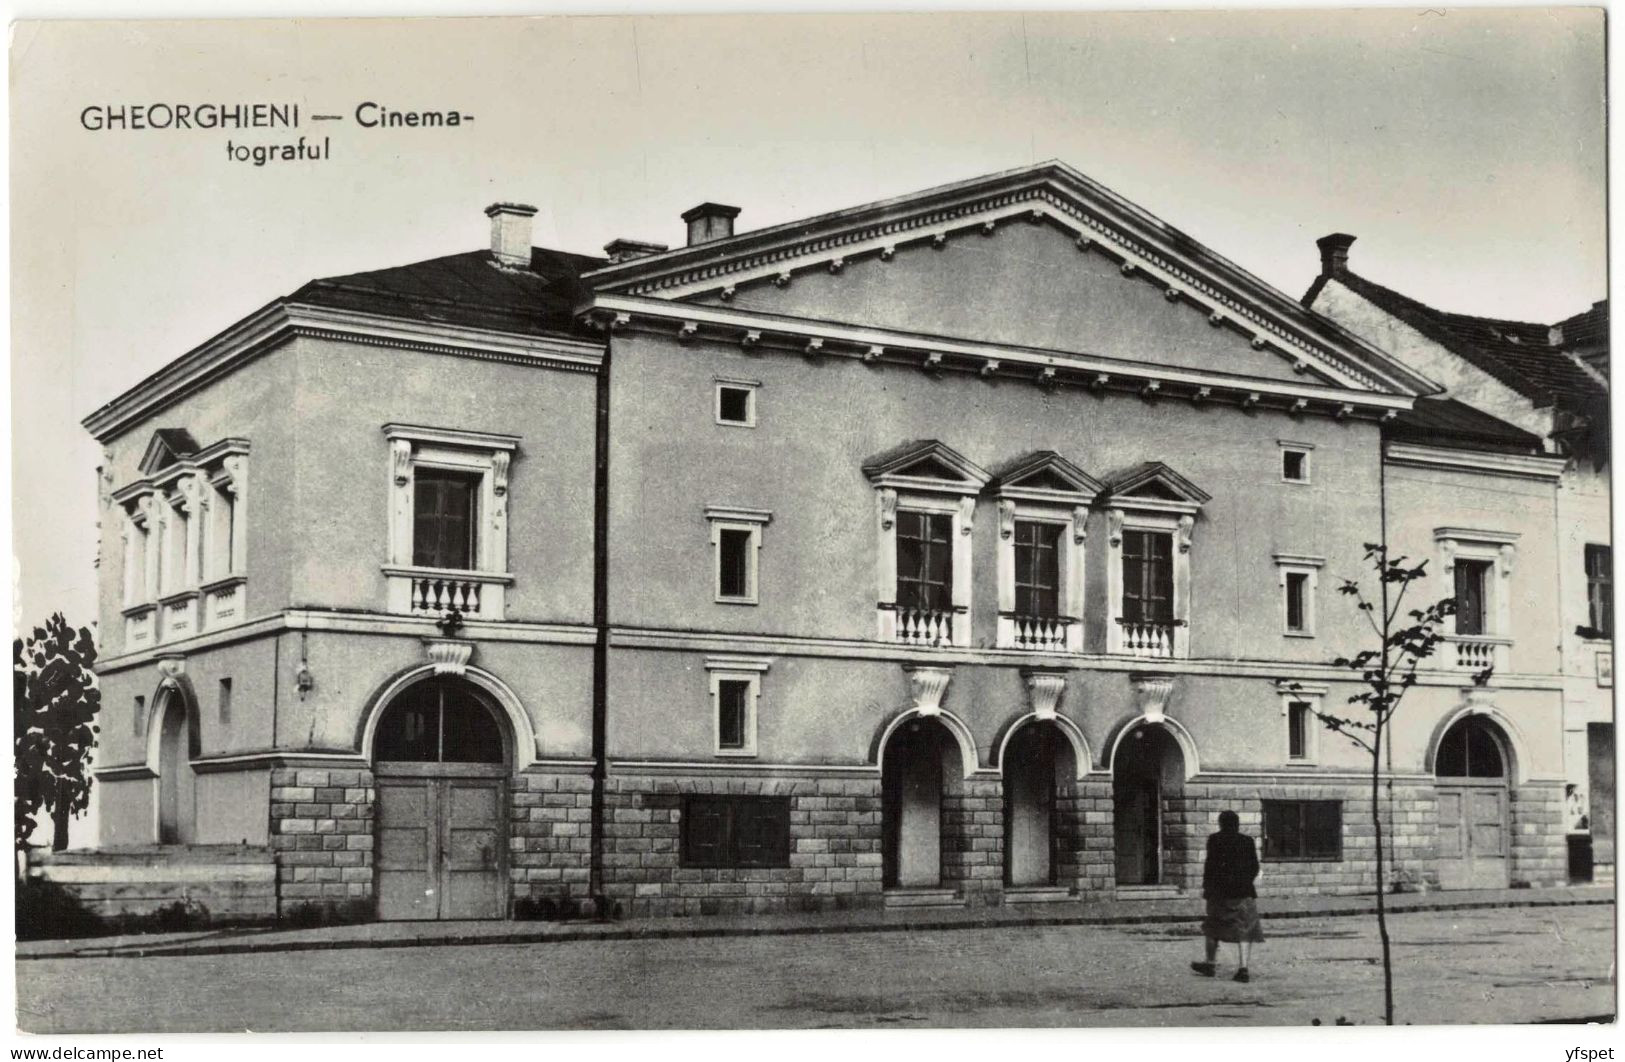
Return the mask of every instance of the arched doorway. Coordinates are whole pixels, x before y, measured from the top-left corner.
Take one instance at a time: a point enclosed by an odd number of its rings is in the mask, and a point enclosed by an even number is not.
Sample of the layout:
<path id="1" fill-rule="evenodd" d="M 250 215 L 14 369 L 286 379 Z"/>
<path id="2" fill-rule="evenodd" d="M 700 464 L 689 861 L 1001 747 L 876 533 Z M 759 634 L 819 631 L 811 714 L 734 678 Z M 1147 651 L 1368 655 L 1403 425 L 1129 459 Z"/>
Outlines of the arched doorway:
<path id="1" fill-rule="evenodd" d="M 386 920 L 472 919 L 500 918 L 506 914 L 506 780 L 512 751 L 500 713 L 473 684 L 454 677 L 435 677 L 410 685 L 384 707 L 372 740 L 377 793 L 376 848 L 376 887 L 379 917 Z"/>
<path id="2" fill-rule="evenodd" d="M 1451 726 L 1441 738 L 1434 757 L 1438 815 L 1438 867 L 1441 889 L 1504 888 L 1510 884 L 1508 775 L 1510 762 L 1509 743 L 1502 729 L 1485 716 L 1467 716 Z"/>
<path id="3" fill-rule="evenodd" d="M 1054 722 L 1034 722 L 1023 726 L 1010 737 L 1002 758 L 1005 819 L 1005 884 L 1016 887 L 1057 885 L 1063 854 L 1063 833 L 1058 798 L 1073 786 L 1077 770 L 1072 746 Z"/>
<path id="4" fill-rule="evenodd" d="M 1181 792 L 1185 775 L 1184 756 L 1175 738 L 1160 724 L 1142 724 L 1123 735 L 1113 757 L 1113 797 L 1116 882 L 1120 885 L 1154 885 L 1166 883 L 1172 837 L 1165 823 L 1170 799 Z"/>
<path id="5" fill-rule="evenodd" d="M 158 709 L 157 732 L 158 749 L 157 762 L 158 787 L 157 842 L 164 845 L 194 843 L 196 838 L 196 779 L 191 760 L 199 749 L 195 715 L 188 710 L 185 696 L 178 690 L 172 688 L 165 691 Z"/>
<path id="6" fill-rule="evenodd" d="M 938 888 L 943 884 L 943 797 L 958 785 L 962 760 L 957 741 L 944 724 L 930 718 L 911 718 L 900 724 L 887 741 L 882 753 L 883 884 L 889 888 Z"/>

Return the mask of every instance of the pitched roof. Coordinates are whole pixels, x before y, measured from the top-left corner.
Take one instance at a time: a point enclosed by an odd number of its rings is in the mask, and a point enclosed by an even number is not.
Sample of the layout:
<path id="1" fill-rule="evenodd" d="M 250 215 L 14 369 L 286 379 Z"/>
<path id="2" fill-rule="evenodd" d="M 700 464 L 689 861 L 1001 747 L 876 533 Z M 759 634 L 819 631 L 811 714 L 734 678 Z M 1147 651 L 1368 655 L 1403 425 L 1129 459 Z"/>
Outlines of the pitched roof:
<path id="1" fill-rule="evenodd" d="M 1108 476 L 1105 481 L 1109 497 L 1118 498 L 1143 493 L 1150 495 L 1161 494 L 1173 500 L 1201 504 L 1210 500 L 1212 496 L 1162 462 L 1146 461 Z"/>
<path id="2" fill-rule="evenodd" d="M 1402 412 L 1382 429 L 1384 438 L 1394 441 L 1488 452 L 1540 455 L 1544 452 L 1541 438 L 1454 399 L 1425 397 L 1417 400 L 1412 410 Z"/>
<path id="3" fill-rule="evenodd" d="M 605 259 L 534 247 L 529 269 L 504 268 L 485 250 L 457 254 L 391 268 L 313 280 L 286 298 L 289 302 L 370 313 L 406 319 L 529 334 L 582 334 L 584 329 L 571 314 L 586 292 L 579 282 L 580 274 L 605 264 Z"/>
<path id="4" fill-rule="evenodd" d="M 1333 279 L 1532 401 L 1537 406 L 1559 405 L 1571 408 L 1608 392 L 1605 386 L 1576 362 L 1563 346 L 1554 344 L 1552 327 L 1544 324 L 1472 316 L 1439 310 L 1342 268 L 1329 276 L 1321 275 L 1304 298 L 1310 304 L 1328 279 Z M 1606 303 L 1601 312 L 1606 318 Z"/>

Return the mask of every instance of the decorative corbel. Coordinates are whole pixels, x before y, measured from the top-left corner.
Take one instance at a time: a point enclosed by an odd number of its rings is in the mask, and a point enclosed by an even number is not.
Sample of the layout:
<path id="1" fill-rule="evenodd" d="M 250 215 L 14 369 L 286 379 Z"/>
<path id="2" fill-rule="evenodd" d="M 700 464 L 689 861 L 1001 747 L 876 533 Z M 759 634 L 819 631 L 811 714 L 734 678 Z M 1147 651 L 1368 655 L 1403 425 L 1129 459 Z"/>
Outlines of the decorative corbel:
<path id="1" fill-rule="evenodd" d="M 1225 314 L 1218 309 L 1214 309 L 1207 318 L 1209 325 L 1216 328 L 1223 324 L 1226 319 Z"/>
<path id="2" fill-rule="evenodd" d="M 752 329 L 745 331 L 740 340 L 741 346 L 747 350 L 753 348 L 760 342 L 762 335 L 761 331 Z"/>
<path id="3" fill-rule="evenodd" d="M 410 439 L 396 438 L 391 444 L 394 475 L 394 481 L 397 486 L 405 486 L 411 478 L 413 448 Z"/>
<path id="4" fill-rule="evenodd" d="M 1097 373 L 1090 381 L 1088 386 L 1094 391 L 1099 392 L 1104 390 L 1111 379 L 1110 374 L 1104 373 Z"/>
<path id="5" fill-rule="evenodd" d="M 1080 235 L 1074 242 L 1076 248 L 1081 252 L 1087 253 L 1093 249 L 1094 242 L 1090 237 L 1086 236 Z"/>
<path id="6" fill-rule="evenodd" d="M 185 658 L 181 655 L 165 655 L 157 658 L 156 665 L 164 683 L 173 686 L 185 673 Z"/>
<path id="7" fill-rule="evenodd" d="M 474 642 L 447 638 L 422 638 L 426 656 L 433 666 L 433 675 L 464 675 L 476 648 Z"/>
<path id="8" fill-rule="evenodd" d="M 1197 389 L 1191 397 L 1193 404 L 1200 404 L 1212 397 L 1212 387 L 1208 386 L 1197 387 Z"/>
<path id="9" fill-rule="evenodd" d="M 824 353 L 824 339 L 815 337 L 808 340 L 804 352 L 806 356 L 816 358 Z"/>
<path id="10" fill-rule="evenodd" d="M 1446 574 L 1454 573 L 1455 558 L 1458 545 L 1456 539 L 1446 538 L 1438 540 L 1438 547 L 1441 559 L 1441 569 Z"/>
<path id="11" fill-rule="evenodd" d="M 1382 423 L 1389 423 L 1397 419 L 1400 411 L 1393 409 L 1388 409 L 1383 412 L 1380 419 Z"/>
<path id="12" fill-rule="evenodd" d="M 1121 274 L 1125 277 L 1129 277 L 1133 276 L 1136 270 L 1136 264 L 1130 261 L 1124 261 L 1120 268 Z"/>
<path id="13" fill-rule="evenodd" d="M 1267 345 L 1267 339 L 1262 333 L 1256 333 L 1251 340 L 1251 345 L 1254 350 L 1261 350 Z"/>
<path id="14" fill-rule="evenodd" d="M 937 250 L 941 250 L 946 247 L 947 239 L 947 233 L 939 232 L 932 237 L 932 247 Z"/>
<path id="15" fill-rule="evenodd" d="M 1345 420 L 1354 413 L 1354 407 L 1350 404 L 1345 403 L 1340 406 L 1334 414 L 1334 418 L 1339 421 Z"/>
<path id="16" fill-rule="evenodd" d="M 943 357 L 942 353 L 937 351 L 928 352 L 923 364 L 923 368 L 928 372 L 932 372 L 940 370 L 942 365 Z"/>
<path id="17" fill-rule="evenodd" d="M 1251 410 L 1258 406 L 1261 400 L 1260 394 L 1256 392 L 1248 392 L 1242 400 L 1241 407 L 1245 410 Z"/>
<path id="18" fill-rule="evenodd" d="M 986 377 L 990 377 L 996 374 L 999 370 L 1001 363 L 999 359 L 989 359 L 984 362 L 979 371 L 981 376 Z"/>
<path id="19" fill-rule="evenodd" d="M 1297 398 L 1292 404 L 1289 410 L 1289 414 L 1295 416 L 1300 415 L 1307 411 L 1308 405 L 1308 399 L 1304 398 Z"/>
<path id="20" fill-rule="evenodd" d="M 1038 375 L 1037 382 L 1040 386 L 1047 389 L 1051 389 L 1056 386 L 1056 370 L 1054 366 L 1044 366 Z"/>
<path id="21" fill-rule="evenodd" d="M 940 714 L 942 700 L 952 676 L 952 669 L 943 667 L 921 667 L 905 666 L 913 709 L 923 716 L 932 716 Z"/>
<path id="22" fill-rule="evenodd" d="M 508 491 L 508 483 L 511 455 L 509 451 L 503 450 L 497 450 L 492 453 L 493 491 L 496 497 L 500 498 L 505 496 Z"/>
<path id="23" fill-rule="evenodd" d="M 1161 381 L 1152 379 L 1145 382 L 1140 389 L 1139 394 L 1141 398 L 1149 401 L 1156 398 L 1161 388 Z"/>
<path id="24" fill-rule="evenodd" d="M 720 292 L 720 298 L 725 302 L 731 301 L 735 297 L 736 291 L 736 285 L 730 284 L 723 287 Z"/>
<path id="25" fill-rule="evenodd" d="M 1135 705 L 1142 720 L 1147 723 L 1159 723 L 1163 721 L 1175 683 L 1175 676 L 1163 674 L 1131 673 L 1130 679 Z"/>
<path id="26" fill-rule="evenodd" d="M 1065 690 L 1067 678 L 1065 672 L 1043 669 L 1023 669 L 1023 675 L 1029 694 L 1029 700 L 1035 717 L 1040 720 L 1052 720 L 1056 717 L 1057 709 Z"/>
<path id="27" fill-rule="evenodd" d="M 827 268 L 830 274 L 840 274 L 843 270 L 846 263 L 844 257 L 837 257 L 829 261 Z"/>
<path id="28" fill-rule="evenodd" d="M 1121 546 L 1123 533 L 1124 515 L 1120 509 L 1109 509 L 1107 513 L 1108 539 L 1109 545 L 1115 548 Z"/>
<path id="29" fill-rule="evenodd" d="M 776 275 L 773 282 L 777 288 L 785 288 L 789 286 L 793 279 L 791 271 L 783 271 Z"/>
<path id="30" fill-rule="evenodd" d="M 1503 578 L 1508 577 L 1512 574 L 1516 555 L 1516 547 L 1508 542 L 1500 546 L 1498 551 L 1499 569 Z"/>
<path id="31" fill-rule="evenodd" d="M 1035 208 L 1028 211 L 1027 218 L 1028 222 L 1032 224 L 1038 224 L 1042 223 L 1045 217 L 1045 213 L 1041 210 Z"/>
<path id="32" fill-rule="evenodd" d="M 1073 510 L 1073 540 L 1076 545 L 1081 546 L 1085 544 L 1087 537 L 1087 521 L 1089 510 L 1086 506 L 1076 506 Z"/>
<path id="33" fill-rule="evenodd" d="M 997 504 L 1000 538 L 1006 540 L 1012 539 L 1016 514 L 1015 501 L 1008 499 L 1000 499 Z"/>
<path id="34" fill-rule="evenodd" d="M 864 362 L 871 363 L 878 360 L 885 352 L 885 347 L 880 345 L 871 345 L 863 356 Z"/>
<path id="35" fill-rule="evenodd" d="M 879 255 L 880 259 L 884 262 L 890 262 L 895 257 L 896 251 L 895 245 L 886 245 L 881 248 Z"/>
<path id="36" fill-rule="evenodd" d="M 996 222 L 990 218 L 982 223 L 980 230 L 983 236 L 994 236 L 996 229 Z"/>
<path id="37" fill-rule="evenodd" d="M 1180 292 L 1177 286 L 1171 285 L 1165 289 L 1164 294 L 1165 299 L 1170 302 L 1177 301 L 1180 296 Z"/>
<path id="38" fill-rule="evenodd" d="M 881 529 L 888 530 L 893 528 L 897 509 L 898 499 L 896 490 L 892 488 L 881 488 L 878 493 L 879 497 Z"/>
<path id="39" fill-rule="evenodd" d="M 1306 374 L 1309 370 L 1310 366 L 1306 359 L 1298 358 L 1294 360 L 1292 367 L 1295 373 L 1301 375 Z"/>
<path id="40" fill-rule="evenodd" d="M 1194 517 L 1188 513 L 1178 517 L 1177 528 L 1177 537 L 1179 553 L 1185 554 L 1190 552 L 1194 527 Z"/>
<path id="41" fill-rule="evenodd" d="M 689 321 L 684 321 L 681 324 L 677 333 L 678 342 L 685 343 L 689 342 L 697 336 L 699 329 L 697 322 Z"/>
<path id="42" fill-rule="evenodd" d="M 959 499 L 960 533 L 965 536 L 971 535 L 973 527 L 976 500 L 975 496 L 964 496 Z"/>

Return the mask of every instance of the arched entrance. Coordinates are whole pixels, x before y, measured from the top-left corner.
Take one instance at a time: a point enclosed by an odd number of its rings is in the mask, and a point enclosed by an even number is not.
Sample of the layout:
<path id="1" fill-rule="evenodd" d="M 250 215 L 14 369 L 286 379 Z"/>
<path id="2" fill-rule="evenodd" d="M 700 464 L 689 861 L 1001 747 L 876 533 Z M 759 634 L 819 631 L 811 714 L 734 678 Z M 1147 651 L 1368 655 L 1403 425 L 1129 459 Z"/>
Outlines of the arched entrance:
<path id="1" fill-rule="evenodd" d="M 1184 756 L 1176 739 L 1161 724 L 1142 724 L 1123 735 L 1113 757 L 1113 797 L 1116 882 L 1120 885 L 1153 885 L 1166 883 L 1172 837 L 1166 823 L 1169 800 L 1181 793 L 1185 776 Z"/>
<path id="2" fill-rule="evenodd" d="M 1072 788 L 1076 775 L 1075 755 L 1070 743 L 1054 722 L 1034 722 L 1021 727 L 1010 738 L 1002 758 L 1005 817 L 1005 884 L 1016 887 L 1056 885 L 1063 854 L 1063 835 L 1058 797 Z"/>
<path id="3" fill-rule="evenodd" d="M 472 683 L 453 677 L 433 677 L 407 687 L 384 706 L 372 739 L 377 792 L 376 885 L 379 918 L 387 920 L 468 919 L 499 918 L 506 914 L 506 782 L 512 747 L 499 710 Z"/>
<path id="4" fill-rule="evenodd" d="M 1486 716 L 1467 716 L 1450 727 L 1441 738 L 1434 757 L 1438 814 L 1438 867 L 1441 889 L 1504 888 L 1510 884 L 1508 781 L 1511 749 L 1506 734 Z"/>
<path id="5" fill-rule="evenodd" d="M 943 878 L 943 797 L 958 787 L 963 763 L 959 746 L 948 728 L 934 719 L 915 717 L 902 722 L 889 737 L 882 752 L 883 884 L 889 888 L 940 888 Z"/>
<path id="6" fill-rule="evenodd" d="M 172 688 L 165 691 L 158 709 L 157 731 L 157 773 L 158 777 L 157 840 L 159 844 L 191 844 L 196 840 L 196 779 L 191 760 L 199 749 L 195 714 L 188 710 L 185 696 L 177 689 Z"/>

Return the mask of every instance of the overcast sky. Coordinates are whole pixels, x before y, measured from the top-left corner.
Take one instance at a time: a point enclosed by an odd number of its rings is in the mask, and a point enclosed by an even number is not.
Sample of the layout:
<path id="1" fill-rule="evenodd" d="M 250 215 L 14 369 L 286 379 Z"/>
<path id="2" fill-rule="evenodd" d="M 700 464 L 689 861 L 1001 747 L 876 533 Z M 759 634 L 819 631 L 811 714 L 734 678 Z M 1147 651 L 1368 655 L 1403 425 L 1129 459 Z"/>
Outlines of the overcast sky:
<path id="1" fill-rule="evenodd" d="M 603 18 L 389 22 L 33 24 L 14 31 L 12 58 L 14 536 L 27 624 L 61 608 L 77 623 L 93 619 L 95 449 L 77 424 L 86 413 L 238 318 L 313 277 L 377 268 L 484 246 L 486 203 L 505 198 L 538 204 L 537 243 L 591 253 L 616 236 L 682 243 L 680 212 L 707 198 L 741 206 L 742 231 L 1053 157 L 1066 161 L 1296 297 L 1318 271 L 1314 238 L 1337 229 L 1358 235 L 1351 264 L 1364 275 L 1451 310 L 1551 322 L 1606 295 L 1602 11 L 1567 10 Z M 332 160 L 257 167 L 227 160 L 226 141 L 283 142 L 283 131 L 85 132 L 77 117 L 87 104 L 286 101 L 347 119 L 300 131 L 333 136 Z M 403 110 L 458 110 L 476 119 L 454 130 L 359 130 L 352 112 L 365 99 Z"/>

